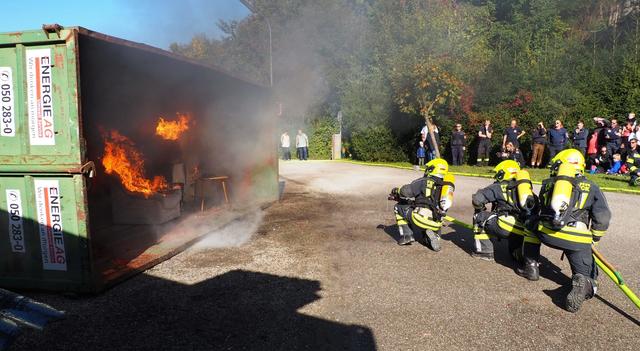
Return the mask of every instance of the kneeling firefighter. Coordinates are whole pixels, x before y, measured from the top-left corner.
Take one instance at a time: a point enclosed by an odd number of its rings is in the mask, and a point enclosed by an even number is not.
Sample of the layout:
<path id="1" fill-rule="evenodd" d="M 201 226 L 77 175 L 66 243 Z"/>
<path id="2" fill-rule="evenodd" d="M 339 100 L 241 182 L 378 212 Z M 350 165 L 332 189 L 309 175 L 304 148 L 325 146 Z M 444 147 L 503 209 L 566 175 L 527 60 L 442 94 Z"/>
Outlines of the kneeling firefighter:
<path id="1" fill-rule="evenodd" d="M 476 246 L 472 256 L 487 260 L 493 260 L 494 250 L 491 238 L 508 239 L 508 248 L 512 256 L 520 265 L 515 272 L 531 280 L 539 280 L 539 272 L 540 240 L 525 226 L 534 219 L 537 214 L 538 204 L 537 199 L 532 190 L 532 186 L 529 174 L 526 170 L 521 170 L 517 162 L 510 160 L 504 160 L 494 168 L 496 182 L 476 192 L 472 197 L 472 204 L 475 210 L 473 221 L 474 225 L 474 238 Z M 492 211 L 486 211 L 486 206 L 490 202 Z"/>
<path id="2" fill-rule="evenodd" d="M 414 232 L 424 232 L 425 240 L 434 251 L 441 251 L 440 237 L 442 220 L 453 203 L 454 183 L 454 176 L 448 172 L 448 163 L 442 159 L 434 159 L 426 164 L 426 169 L 423 177 L 401 187 L 392 189 L 389 199 L 399 201 L 394 207 L 396 220 L 401 237 L 398 242 L 399 245 L 407 245 L 414 241 Z"/>
<path id="3" fill-rule="evenodd" d="M 572 272 L 571 290 L 566 298 L 565 305 L 566 309 L 571 312 L 578 311 L 584 300 L 593 297 L 597 290 L 596 278 L 598 273 L 592 255 L 591 246 L 600 240 L 609 226 L 611 215 L 606 199 L 598 186 L 584 177 L 585 160 L 581 152 L 575 149 L 568 149 L 557 155 L 552 164 L 551 177 L 543 181 L 539 197 L 541 207 L 539 221 L 537 228 L 537 234 L 545 245 L 561 250 L 567 256 Z"/>

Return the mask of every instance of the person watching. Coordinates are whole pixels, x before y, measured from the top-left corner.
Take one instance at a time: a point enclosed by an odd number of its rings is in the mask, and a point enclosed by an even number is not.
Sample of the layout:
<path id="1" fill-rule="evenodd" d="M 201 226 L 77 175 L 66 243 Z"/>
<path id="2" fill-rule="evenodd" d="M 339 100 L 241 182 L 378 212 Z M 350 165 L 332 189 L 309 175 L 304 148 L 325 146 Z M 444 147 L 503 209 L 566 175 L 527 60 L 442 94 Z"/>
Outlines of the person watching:
<path id="1" fill-rule="evenodd" d="M 464 153 L 465 149 L 466 137 L 465 133 L 462 129 L 462 124 L 456 124 L 451 136 L 452 165 L 462 165 L 464 161 Z"/>
<path id="2" fill-rule="evenodd" d="M 557 153 L 563 150 L 568 140 L 568 135 L 567 131 L 563 126 L 561 120 L 556 120 L 554 124 L 554 128 L 548 131 L 549 137 L 549 143 L 550 159 L 553 159 Z"/>
<path id="3" fill-rule="evenodd" d="M 600 147 L 600 151 L 591 161 L 591 168 L 590 173 L 593 174 L 600 173 L 604 173 L 611 168 L 612 164 L 612 157 L 608 150 L 606 146 Z"/>
<path id="4" fill-rule="evenodd" d="M 606 174 L 615 174 L 613 175 L 621 174 L 622 163 L 620 154 L 614 154 L 612 158 L 612 167 L 607 170 Z"/>
<path id="5" fill-rule="evenodd" d="M 606 129 L 605 136 L 606 141 L 606 145 L 608 149 L 611 153 L 617 153 L 620 147 L 622 132 L 618 124 L 617 119 L 612 119 L 610 127 Z"/>
<path id="6" fill-rule="evenodd" d="M 519 148 L 520 144 L 519 143 L 519 139 L 526 133 L 519 127 L 518 127 L 516 119 L 512 119 L 509 127 L 505 129 L 503 138 L 502 147 L 505 150 L 507 142 L 511 142 L 515 148 Z"/>
<path id="7" fill-rule="evenodd" d="M 540 121 L 537 126 L 533 131 L 532 136 L 532 149 L 531 166 L 532 168 L 541 166 L 542 161 L 546 143 L 547 143 L 547 131 L 544 126 L 543 122 Z"/>
<path id="8" fill-rule="evenodd" d="M 517 162 L 520 167 L 524 167 L 525 163 L 524 157 L 519 149 L 511 142 L 507 142 L 505 149 L 502 152 L 498 153 L 498 157 L 502 160 L 513 160 Z"/>
<path id="9" fill-rule="evenodd" d="M 634 138 L 630 140 L 630 148 L 628 152 L 625 165 L 630 175 L 630 179 L 629 184 L 632 186 L 636 186 L 640 185 L 640 147 L 638 147 L 638 139 Z"/>
<path id="10" fill-rule="evenodd" d="M 587 141 L 589 134 L 589 130 L 584 127 L 584 121 L 578 121 L 577 126 L 573 134 L 573 140 L 572 140 L 574 148 L 582 152 L 583 155 L 585 155 L 587 150 Z"/>
<path id="11" fill-rule="evenodd" d="M 482 166 L 482 165 L 487 166 L 490 160 L 491 139 L 493 132 L 490 120 L 486 119 L 482 127 L 479 128 L 478 135 L 477 165 Z"/>

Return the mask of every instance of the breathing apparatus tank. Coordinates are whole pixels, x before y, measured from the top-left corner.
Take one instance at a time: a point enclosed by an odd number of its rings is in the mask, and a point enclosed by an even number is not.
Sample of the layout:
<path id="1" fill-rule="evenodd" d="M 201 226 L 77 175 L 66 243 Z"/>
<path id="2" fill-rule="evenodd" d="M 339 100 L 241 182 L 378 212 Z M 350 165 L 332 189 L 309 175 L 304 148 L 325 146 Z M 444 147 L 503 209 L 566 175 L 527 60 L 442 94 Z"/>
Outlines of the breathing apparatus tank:
<path id="1" fill-rule="evenodd" d="M 454 185 L 455 179 L 454 175 L 450 173 L 446 173 L 443 178 L 443 185 L 441 190 L 440 199 L 440 208 L 444 211 L 446 211 L 452 206 L 455 187 Z"/>
<path id="2" fill-rule="evenodd" d="M 559 166 L 555 183 L 550 201 L 550 206 L 554 213 L 553 225 L 559 228 L 564 226 L 565 224 L 562 218 L 564 213 L 568 208 L 571 201 L 573 189 L 573 184 L 570 179 L 574 178 L 575 174 L 575 168 L 572 164 L 564 163 Z"/>
<path id="3" fill-rule="evenodd" d="M 533 210 L 535 206 L 535 195 L 534 197 L 530 176 L 527 170 L 519 170 L 516 175 L 516 181 L 518 182 L 517 189 L 517 199 L 519 207 L 524 210 L 529 211 Z"/>

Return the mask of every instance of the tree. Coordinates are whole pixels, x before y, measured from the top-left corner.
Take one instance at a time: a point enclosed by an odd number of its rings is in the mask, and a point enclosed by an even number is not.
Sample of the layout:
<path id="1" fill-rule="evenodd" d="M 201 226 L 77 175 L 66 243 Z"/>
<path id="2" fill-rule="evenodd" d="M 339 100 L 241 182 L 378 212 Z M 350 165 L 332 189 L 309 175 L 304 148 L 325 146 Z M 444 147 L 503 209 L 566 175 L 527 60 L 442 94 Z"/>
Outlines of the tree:
<path id="1" fill-rule="evenodd" d="M 442 106 L 449 106 L 451 109 L 459 100 L 463 85 L 457 78 L 437 65 L 426 62 L 414 65 L 413 70 L 401 72 L 393 77 L 392 84 L 396 93 L 395 100 L 403 113 L 418 114 L 424 118 L 429 130 L 429 137 L 435 147 L 436 157 L 440 157 L 439 149 L 434 135 L 431 118 L 434 108 Z"/>

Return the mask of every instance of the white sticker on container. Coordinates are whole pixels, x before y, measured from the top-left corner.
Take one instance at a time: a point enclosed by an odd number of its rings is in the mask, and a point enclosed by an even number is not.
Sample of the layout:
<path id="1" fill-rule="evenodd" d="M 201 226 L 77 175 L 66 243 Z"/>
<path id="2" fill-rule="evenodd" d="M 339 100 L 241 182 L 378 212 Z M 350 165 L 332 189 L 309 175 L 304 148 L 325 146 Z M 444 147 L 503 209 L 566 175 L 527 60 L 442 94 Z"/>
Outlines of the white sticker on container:
<path id="1" fill-rule="evenodd" d="M 25 253 L 25 245 L 23 223 L 23 216 L 20 190 L 16 189 L 6 189 L 7 208 L 8 216 L 8 232 L 12 251 L 15 253 Z"/>
<path id="2" fill-rule="evenodd" d="M 27 102 L 29 126 L 30 145 L 55 145 L 53 101 L 53 87 L 52 72 L 51 49 L 26 50 L 27 97 Z"/>
<path id="3" fill-rule="evenodd" d="M 15 121 L 14 94 L 12 72 L 12 67 L 0 67 L 0 136 L 7 137 L 15 137 Z"/>
<path id="4" fill-rule="evenodd" d="M 62 221 L 61 194 L 58 180 L 34 180 L 36 209 L 40 238 L 42 260 L 44 270 L 52 270 L 67 271 L 67 263 L 64 241 L 64 229 Z"/>

